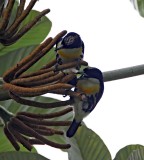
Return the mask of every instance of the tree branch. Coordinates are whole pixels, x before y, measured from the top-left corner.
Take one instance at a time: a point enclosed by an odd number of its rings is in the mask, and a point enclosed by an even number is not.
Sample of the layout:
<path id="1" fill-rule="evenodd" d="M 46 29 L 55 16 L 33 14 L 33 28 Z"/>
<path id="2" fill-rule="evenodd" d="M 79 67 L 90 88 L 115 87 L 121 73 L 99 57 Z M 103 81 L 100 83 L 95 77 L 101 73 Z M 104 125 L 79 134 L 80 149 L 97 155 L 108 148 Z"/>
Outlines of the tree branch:
<path id="1" fill-rule="evenodd" d="M 104 80 L 104 82 L 113 81 L 113 80 L 117 80 L 125 78 L 129 78 L 135 76 L 141 75 L 144 74 L 144 63 L 143 65 L 139 65 L 125 68 L 115 70 L 103 72 Z"/>

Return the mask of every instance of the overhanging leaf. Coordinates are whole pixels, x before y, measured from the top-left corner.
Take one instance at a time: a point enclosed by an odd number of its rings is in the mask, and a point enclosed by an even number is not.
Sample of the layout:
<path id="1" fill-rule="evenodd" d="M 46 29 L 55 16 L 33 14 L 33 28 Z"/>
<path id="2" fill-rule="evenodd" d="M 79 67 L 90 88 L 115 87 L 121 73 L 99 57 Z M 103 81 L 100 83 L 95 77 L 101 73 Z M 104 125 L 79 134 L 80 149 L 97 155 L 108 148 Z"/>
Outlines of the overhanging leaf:
<path id="1" fill-rule="evenodd" d="M 120 150 L 119 151 L 116 155 L 114 159 L 115 160 L 135 160 L 135 159 L 130 159 L 137 155 L 138 157 L 138 152 L 140 154 L 139 157 L 143 157 L 144 160 L 143 153 L 144 155 L 144 146 L 140 145 L 136 144 L 138 145 L 129 145 L 125 147 Z M 137 159 L 136 160 L 140 160 L 141 159 Z"/>
<path id="2" fill-rule="evenodd" d="M 0 56 L 3 56 L 1 55 L 12 53 L 14 50 L 14 52 L 19 49 L 22 48 L 31 46 L 36 45 L 37 45 L 43 41 L 46 37 L 47 35 L 50 31 L 52 25 L 50 20 L 45 16 L 46 17 L 41 18 L 41 20 L 31 29 L 19 40 L 14 44 L 10 46 L 3 46 L 3 47 L 1 46 L 0 52 Z M 21 27 L 23 26 L 34 19 L 39 13 L 40 12 L 32 10 L 28 16 L 23 22 L 21 26 Z"/>
<path id="3" fill-rule="evenodd" d="M 90 129 L 85 126 L 81 126 L 78 130 L 76 134 L 73 138 L 69 139 L 67 137 L 67 143 L 69 143 L 73 146 L 68 150 L 69 158 L 71 160 L 77 160 L 75 159 L 82 160 L 110 160 L 112 159 L 109 151 L 104 143 L 100 137 L 94 132 Z"/>
<path id="4" fill-rule="evenodd" d="M 48 159 L 36 153 L 21 152 L 12 151 L 14 152 L 10 152 L 0 153 L 0 160 L 48 160 Z"/>

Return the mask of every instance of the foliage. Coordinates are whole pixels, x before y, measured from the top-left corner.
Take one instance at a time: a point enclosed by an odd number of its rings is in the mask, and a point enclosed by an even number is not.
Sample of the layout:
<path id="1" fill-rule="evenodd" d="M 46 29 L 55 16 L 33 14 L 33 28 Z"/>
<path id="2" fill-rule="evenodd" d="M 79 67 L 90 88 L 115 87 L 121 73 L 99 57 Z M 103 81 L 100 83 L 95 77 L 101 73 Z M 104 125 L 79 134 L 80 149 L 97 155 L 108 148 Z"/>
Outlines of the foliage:
<path id="1" fill-rule="evenodd" d="M 9 160 L 13 159 L 18 160 L 49 160 L 40 155 L 36 153 L 21 152 L 11 151 L 13 152 L 8 152 L 6 153 L 2 152 L 4 153 L 0 153 L 0 160 Z"/>

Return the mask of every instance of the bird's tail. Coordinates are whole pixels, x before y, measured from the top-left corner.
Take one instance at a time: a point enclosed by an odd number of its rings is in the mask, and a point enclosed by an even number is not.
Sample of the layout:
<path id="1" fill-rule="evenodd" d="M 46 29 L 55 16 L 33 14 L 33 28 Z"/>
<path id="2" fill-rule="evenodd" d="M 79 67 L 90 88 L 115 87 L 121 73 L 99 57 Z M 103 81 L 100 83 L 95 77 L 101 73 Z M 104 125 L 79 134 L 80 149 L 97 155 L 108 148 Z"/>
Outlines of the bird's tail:
<path id="1" fill-rule="evenodd" d="M 76 132 L 81 123 L 82 122 L 78 122 L 74 119 L 72 123 L 67 131 L 66 135 L 68 136 L 66 137 L 70 137 L 69 138 L 73 136 L 74 136 L 74 135 Z"/>

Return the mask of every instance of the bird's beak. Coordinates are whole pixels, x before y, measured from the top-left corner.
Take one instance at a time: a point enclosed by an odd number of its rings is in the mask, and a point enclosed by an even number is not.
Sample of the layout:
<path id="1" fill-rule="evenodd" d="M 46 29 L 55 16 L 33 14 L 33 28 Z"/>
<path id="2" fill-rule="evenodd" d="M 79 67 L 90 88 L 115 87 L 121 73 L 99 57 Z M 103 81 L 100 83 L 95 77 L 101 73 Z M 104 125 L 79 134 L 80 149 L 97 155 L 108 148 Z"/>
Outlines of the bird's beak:
<path id="1" fill-rule="evenodd" d="M 54 50 L 56 51 L 62 49 L 63 49 L 63 45 L 62 45 L 58 47 Z"/>

